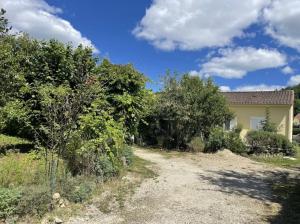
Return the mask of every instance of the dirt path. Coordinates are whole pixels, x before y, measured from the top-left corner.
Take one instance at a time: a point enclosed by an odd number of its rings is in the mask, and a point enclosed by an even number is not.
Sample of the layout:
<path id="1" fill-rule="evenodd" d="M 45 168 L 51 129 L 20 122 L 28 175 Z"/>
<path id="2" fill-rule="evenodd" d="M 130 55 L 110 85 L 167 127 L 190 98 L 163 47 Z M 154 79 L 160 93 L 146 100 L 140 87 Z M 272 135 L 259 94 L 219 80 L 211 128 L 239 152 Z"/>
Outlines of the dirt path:
<path id="1" fill-rule="evenodd" d="M 96 211 L 84 220 L 73 219 L 68 223 L 134 223 L 138 224 L 142 223 L 151 224 L 161 223 L 164 224 L 183 223 L 187 224 L 191 223 L 223 223 L 268 223 L 266 218 L 275 213 L 280 209 L 280 205 L 274 202 L 269 183 L 266 178 L 276 174 L 277 171 L 265 165 L 260 164 L 239 156 L 235 155 L 228 151 L 224 151 L 213 155 L 206 154 L 192 155 L 187 155 L 183 157 L 166 157 L 158 153 L 141 150 L 136 150 L 135 154 L 140 157 L 150 161 L 155 164 L 153 168 L 158 171 L 158 177 L 154 179 L 148 179 L 138 188 L 132 198 L 126 202 L 125 208 L 121 211 L 104 215 Z"/>

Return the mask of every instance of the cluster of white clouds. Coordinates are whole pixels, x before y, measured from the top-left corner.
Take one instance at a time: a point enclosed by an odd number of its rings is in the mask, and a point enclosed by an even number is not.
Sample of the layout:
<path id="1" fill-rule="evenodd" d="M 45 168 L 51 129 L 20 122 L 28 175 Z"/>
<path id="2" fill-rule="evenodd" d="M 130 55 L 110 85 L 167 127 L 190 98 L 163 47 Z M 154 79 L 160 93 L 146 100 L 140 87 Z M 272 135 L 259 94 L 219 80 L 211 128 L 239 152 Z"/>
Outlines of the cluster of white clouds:
<path id="1" fill-rule="evenodd" d="M 59 15 L 62 11 L 62 9 L 51 6 L 44 0 L 0 0 L 0 8 L 4 8 L 7 12 L 6 16 L 13 28 L 13 32 L 17 32 L 21 31 L 27 33 L 33 37 L 39 39 L 50 39 L 54 38 L 63 42 L 67 43 L 71 43 L 75 46 L 81 45 L 92 47 L 95 53 L 99 53 L 97 49 L 89 39 L 85 37 L 68 21 L 59 17 Z"/>
<path id="2" fill-rule="evenodd" d="M 144 39 L 148 41 L 157 48 L 164 50 L 197 50 L 205 48 L 221 48 L 216 56 L 207 58 L 209 59 L 200 65 L 200 71 L 191 71 L 190 75 L 219 76 L 225 78 L 241 78 L 250 72 L 263 69 L 280 68 L 283 74 L 294 75 L 294 71 L 288 64 L 287 56 L 275 49 L 244 47 L 236 47 L 234 44 L 234 38 L 250 38 L 254 36 L 244 31 L 252 24 L 258 23 L 263 25 L 265 33 L 275 40 L 278 44 L 290 47 L 300 51 L 300 0 L 246 0 L 248 1 L 234 0 L 221 1 L 213 0 L 154 0 L 152 4 L 146 11 L 146 13 L 133 32 L 137 38 Z M 247 86 L 241 87 L 236 90 L 250 90 L 259 89 L 270 90 L 280 88 L 282 86 L 269 86 L 263 84 L 256 86 Z M 288 85 L 298 83 L 298 76 L 293 76 L 288 82 Z"/>
<path id="3" fill-rule="evenodd" d="M 225 78 L 241 78 L 245 76 L 249 72 L 264 69 L 281 67 L 287 64 L 287 59 L 285 55 L 273 49 L 265 49 L 261 48 L 257 49 L 252 47 L 239 47 L 234 49 L 230 48 L 224 49 L 219 50 L 219 56 L 213 57 L 207 62 L 202 65 L 199 74 L 206 76 L 219 76 Z M 286 66 L 285 70 L 288 70 Z"/>
<path id="4" fill-rule="evenodd" d="M 285 88 L 285 86 L 277 85 L 272 85 L 260 84 L 258 85 L 248 85 L 240 86 L 234 89 L 232 89 L 228 86 L 221 86 L 219 87 L 222 92 L 236 91 L 240 92 L 249 91 L 270 91 L 279 90 L 283 88 Z"/>
<path id="5" fill-rule="evenodd" d="M 268 5 L 269 0 L 249 0 L 245 1 L 237 0 L 228 0 L 224 1 L 212 0 L 154 0 L 152 5 L 147 10 L 145 15 L 133 32 L 136 37 L 148 40 L 152 44 L 159 49 L 168 50 L 180 49 L 185 50 L 195 50 L 207 47 L 219 47 L 227 45 L 231 43 L 234 37 L 238 37 L 243 35 L 243 29 L 259 19 L 261 9 Z"/>
<path id="6" fill-rule="evenodd" d="M 244 37 L 249 35 L 243 31 L 252 24 L 259 22 L 265 24 L 265 32 L 274 38 L 284 45 L 298 49 L 300 52 L 300 22 L 300 0 L 249 0 L 245 1 L 239 0 L 228 0 L 224 1 L 212 0 L 153 0 L 152 4 L 146 11 L 146 13 L 133 32 L 136 37 L 147 40 L 156 47 L 160 49 L 167 50 L 181 49 L 182 50 L 195 50 L 207 47 L 218 47 L 227 46 L 232 43 L 234 37 Z"/>
<path id="7" fill-rule="evenodd" d="M 269 85 L 265 84 L 251 85 L 247 85 L 239 86 L 233 89 L 232 89 L 228 86 L 220 86 L 219 89 L 223 92 L 236 91 L 240 92 L 245 91 L 269 91 L 280 90 L 287 87 L 288 86 L 294 86 L 300 84 L 300 75 L 294 75 L 293 77 L 292 75 L 286 84 L 287 85 Z"/>
<path id="8" fill-rule="evenodd" d="M 265 21 L 267 22 L 266 32 L 274 38 L 280 43 L 287 46 L 294 48 L 300 51 L 300 22 L 299 24 L 300 16 L 300 0 L 273 0 L 271 5 L 269 7 L 265 8 L 263 13 Z"/>

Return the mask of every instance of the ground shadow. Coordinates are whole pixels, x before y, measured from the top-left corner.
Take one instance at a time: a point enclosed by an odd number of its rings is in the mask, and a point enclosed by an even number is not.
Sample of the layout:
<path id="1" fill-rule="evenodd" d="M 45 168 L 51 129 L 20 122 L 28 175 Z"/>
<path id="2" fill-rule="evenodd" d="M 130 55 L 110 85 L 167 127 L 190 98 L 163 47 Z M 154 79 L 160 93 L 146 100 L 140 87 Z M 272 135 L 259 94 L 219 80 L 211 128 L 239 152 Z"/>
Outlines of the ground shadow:
<path id="1" fill-rule="evenodd" d="M 267 218 L 270 223 L 300 223 L 300 175 L 291 177 L 290 172 L 280 171 L 270 171 L 258 172 L 254 171 L 246 172 L 239 172 L 231 170 L 226 170 L 222 171 L 206 171 L 213 175 L 208 175 L 198 174 L 199 180 L 203 181 L 204 180 L 220 187 L 220 191 L 229 194 L 233 194 L 247 196 L 265 202 L 276 202 L 281 204 L 282 208 L 278 215 Z"/>

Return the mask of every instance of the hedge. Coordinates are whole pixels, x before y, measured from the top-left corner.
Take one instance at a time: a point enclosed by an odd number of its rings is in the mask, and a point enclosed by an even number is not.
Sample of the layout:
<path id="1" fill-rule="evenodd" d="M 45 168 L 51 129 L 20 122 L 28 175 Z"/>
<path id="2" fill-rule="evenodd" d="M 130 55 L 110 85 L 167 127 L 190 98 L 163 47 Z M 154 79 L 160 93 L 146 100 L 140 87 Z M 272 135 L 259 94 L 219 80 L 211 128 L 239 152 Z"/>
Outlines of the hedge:
<path id="1" fill-rule="evenodd" d="M 246 139 L 249 146 L 250 152 L 251 153 L 258 154 L 262 153 L 271 154 L 278 154 L 280 153 L 289 156 L 291 156 L 295 154 L 295 150 L 293 144 L 284 136 L 280 134 L 270 132 L 262 131 L 251 131 L 247 133 Z"/>

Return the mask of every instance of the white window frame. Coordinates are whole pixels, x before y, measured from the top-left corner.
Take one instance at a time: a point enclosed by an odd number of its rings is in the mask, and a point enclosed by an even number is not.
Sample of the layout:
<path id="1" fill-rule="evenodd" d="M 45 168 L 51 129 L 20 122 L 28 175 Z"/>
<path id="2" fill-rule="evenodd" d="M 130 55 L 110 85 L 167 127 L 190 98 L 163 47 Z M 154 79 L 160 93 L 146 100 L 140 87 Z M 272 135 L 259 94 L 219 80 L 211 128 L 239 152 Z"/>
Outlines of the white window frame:
<path id="1" fill-rule="evenodd" d="M 259 124 L 267 118 L 264 117 L 250 117 L 250 129 L 253 130 L 261 130 L 262 128 L 261 124 Z M 252 121 L 255 121 L 254 120 L 259 122 L 256 122 L 256 126 L 254 128 L 254 125 Z"/>

